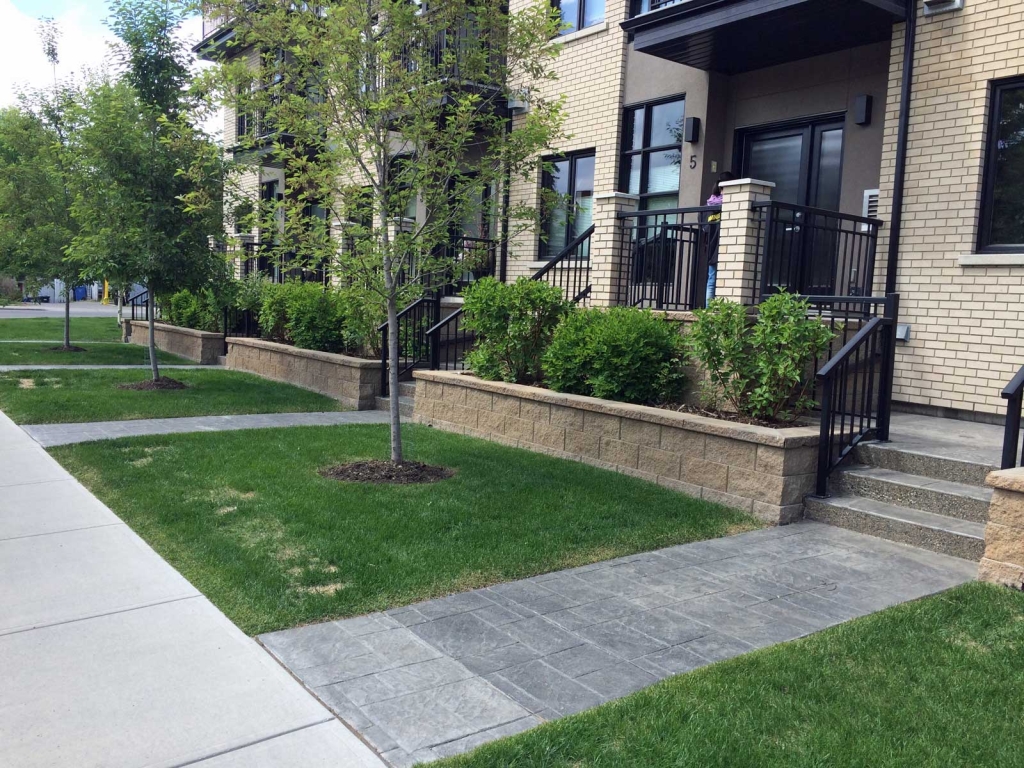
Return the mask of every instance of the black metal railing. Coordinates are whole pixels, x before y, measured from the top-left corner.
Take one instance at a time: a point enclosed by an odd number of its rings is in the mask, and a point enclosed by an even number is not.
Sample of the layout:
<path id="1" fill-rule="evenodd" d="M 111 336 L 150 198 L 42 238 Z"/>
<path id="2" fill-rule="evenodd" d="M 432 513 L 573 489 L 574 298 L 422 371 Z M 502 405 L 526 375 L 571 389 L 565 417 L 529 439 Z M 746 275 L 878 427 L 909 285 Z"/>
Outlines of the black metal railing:
<path id="1" fill-rule="evenodd" d="M 437 30 L 433 39 L 423 42 L 425 49 L 422 53 L 412 43 L 401 54 L 401 64 L 408 72 L 415 72 L 422 64 L 437 72 L 438 78 L 460 81 L 469 75 L 480 74 L 489 74 L 493 65 L 492 51 L 486 42 L 481 42 L 481 35 L 471 19 L 455 28 Z M 469 66 L 470 57 L 483 56 L 482 67 L 476 64 Z"/>
<path id="2" fill-rule="evenodd" d="M 399 359 L 398 374 L 400 379 L 416 367 L 430 359 L 431 351 L 428 341 L 428 329 L 436 323 L 440 310 L 440 294 L 435 294 L 417 299 L 398 313 L 398 329 Z M 381 392 L 383 397 L 388 397 L 390 392 L 389 369 L 389 327 L 387 321 L 378 327 L 381 337 Z"/>
<path id="3" fill-rule="evenodd" d="M 898 294 L 890 294 L 884 298 L 834 297 L 835 304 L 860 309 L 859 316 L 847 315 L 852 319 L 858 319 L 859 327 L 818 371 L 815 378 L 816 392 L 820 410 L 820 435 L 815 494 L 823 497 L 828 495 L 828 479 L 831 473 L 859 443 L 866 439 L 888 440 L 891 411 L 896 328 L 899 300 Z M 819 305 L 826 305 L 826 297 L 814 297 Z M 844 339 L 852 331 L 844 327 Z"/>
<path id="4" fill-rule="evenodd" d="M 149 291 L 145 290 L 128 299 L 132 321 L 149 321 Z M 154 304 L 154 319 L 159 319 L 161 315 L 159 304 Z"/>
<path id="5" fill-rule="evenodd" d="M 621 223 L 618 269 L 613 277 L 616 303 L 643 308 L 686 311 L 705 307 L 705 302 L 709 261 L 714 261 L 718 249 L 720 226 L 720 207 L 700 207 L 620 213 L 618 217 Z"/>
<path id="6" fill-rule="evenodd" d="M 475 332 L 466 328 L 464 310 L 460 308 L 427 330 L 426 334 L 428 339 L 430 351 L 430 370 L 465 370 L 465 357 L 475 344 L 476 338 Z"/>
<path id="7" fill-rule="evenodd" d="M 1007 409 L 1004 426 L 1004 433 L 1001 458 L 1001 469 L 1009 469 L 1018 466 L 1018 455 L 1020 456 L 1020 466 L 1024 466 L 1024 449 L 1018 454 L 1018 446 L 1020 446 L 1022 406 L 1024 402 L 1024 367 L 1022 367 L 1001 393 L 1002 398 L 1007 401 Z"/>
<path id="8" fill-rule="evenodd" d="M 532 276 L 531 280 L 542 281 L 560 288 L 566 298 L 574 303 L 589 306 L 592 287 L 590 275 L 590 249 L 594 226 L 592 225 L 571 242 L 554 258 Z"/>
<path id="9" fill-rule="evenodd" d="M 751 303 L 758 303 L 764 297 L 781 290 L 808 295 L 847 296 L 870 296 L 872 291 L 878 232 L 882 224 L 881 220 L 821 209 L 772 201 L 752 205 L 758 221 L 758 255 Z"/>
<path id="10" fill-rule="evenodd" d="M 231 337 L 242 338 L 261 338 L 262 334 L 259 322 L 259 315 L 256 310 L 246 309 L 241 309 L 232 306 L 223 308 L 222 324 L 221 328 L 224 340 L 223 354 L 227 355 L 228 343 L 227 339 Z"/>
<path id="11" fill-rule="evenodd" d="M 440 290 L 444 296 L 456 296 L 472 283 L 484 277 L 494 277 L 497 272 L 498 248 L 496 242 L 490 239 L 463 236 L 456 239 L 446 247 L 444 256 L 447 271 L 442 275 Z"/>

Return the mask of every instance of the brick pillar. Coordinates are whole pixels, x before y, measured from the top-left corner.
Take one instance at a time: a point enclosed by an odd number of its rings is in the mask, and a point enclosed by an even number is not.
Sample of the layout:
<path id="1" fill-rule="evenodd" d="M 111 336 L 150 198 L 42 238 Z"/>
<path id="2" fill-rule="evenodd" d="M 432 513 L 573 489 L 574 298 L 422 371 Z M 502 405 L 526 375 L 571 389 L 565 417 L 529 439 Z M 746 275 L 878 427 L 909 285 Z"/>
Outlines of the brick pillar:
<path id="1" fill-rule="evenodd" d="M 988 473 L 986 482 L 994 488 L 989 510 L 989 517 L 985 530 L 986 549 L 979 567 L 978 579 L 1024 590 L 1024 467 Z"/>
<path id="2" fill-rule="evenodd" d="M 591 242 L 590 260 L 591 266 L 591 305 L 597 307 L 608 307 L 618 303 L 623 280 L 627 277 L 622 274 L 621 262 L 626 233 L 618 214 L 638 210 L 639 196 L 616 192 L 595 195 L 595 203 L 593 221 L 595 227 Z"/>
<path id="3" fill-rule="evenodd" d="M 752 203 L 770 200 L 775 183 L 746 178 L 722 183 L 723 199 L 716 290 L 716 296 L 742 303 L 752 303 L 758 250 L 758 217 L 751 209 Z"/>

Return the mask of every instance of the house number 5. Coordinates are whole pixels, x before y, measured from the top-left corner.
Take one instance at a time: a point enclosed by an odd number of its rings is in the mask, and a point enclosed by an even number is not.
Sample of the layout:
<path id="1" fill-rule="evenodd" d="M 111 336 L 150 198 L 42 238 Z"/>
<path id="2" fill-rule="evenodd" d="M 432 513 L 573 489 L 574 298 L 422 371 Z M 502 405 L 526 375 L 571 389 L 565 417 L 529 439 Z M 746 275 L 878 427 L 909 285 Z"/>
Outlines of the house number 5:
<path id="1" fill-rule="evenodd" d="M 697 165 L 697 155 L 691 155 L 689 162 L 689 169 L 696 169 Z"/>

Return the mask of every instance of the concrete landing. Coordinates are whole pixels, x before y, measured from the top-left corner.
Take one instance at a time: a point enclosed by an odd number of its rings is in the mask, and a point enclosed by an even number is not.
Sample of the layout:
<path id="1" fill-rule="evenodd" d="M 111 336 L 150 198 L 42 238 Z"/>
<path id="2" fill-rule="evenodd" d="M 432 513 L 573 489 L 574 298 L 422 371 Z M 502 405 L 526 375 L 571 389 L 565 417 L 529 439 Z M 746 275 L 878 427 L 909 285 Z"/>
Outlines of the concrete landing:
<path id="1" fill-rule="evenodd" d="M 880 446 L 909 453 L 997 469 L 1000 463 L 1003 435 L 1003 427 L 995 425 L 953 419 L 898 413 L 892 413 L 890 432 L 890 442 Z"/>
<path id="2" fill-rule="evenodd" d="M 21 768 L 127 768 L 192 766 L 282 768 L 294 766 L 379 768 L 382 764 L 375 754 L 249 638 L 4 415 L 0 414 L 0 725 L 0 765 Z"/>

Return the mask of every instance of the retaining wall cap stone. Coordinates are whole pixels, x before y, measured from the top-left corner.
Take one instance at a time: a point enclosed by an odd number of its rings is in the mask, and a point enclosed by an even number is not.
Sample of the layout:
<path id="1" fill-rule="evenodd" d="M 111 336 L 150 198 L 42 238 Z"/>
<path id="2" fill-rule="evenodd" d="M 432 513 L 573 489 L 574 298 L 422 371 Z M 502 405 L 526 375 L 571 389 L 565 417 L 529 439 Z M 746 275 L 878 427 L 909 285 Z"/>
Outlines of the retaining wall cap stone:
<path id="1" fill-rule="evenodd" d="M 1020 493 L 1024 493 L 1024 467 L 1020 467 L 1003 470 L 991 471 L 986 478 L 986 483 L 995 488 Z"/>
<path id="2" fill-rule="evenodd" d="M 298 348 L 290 345 L 258 339 L 239 337 L 228 337 L 227 342 L 229 346 L 233 345 L 263 349 L 283 354 L 302 358 L 319 360 L 331 363 L 360 368 L 381 368 L 381 363 L 377 360 L 372 360 L 334 353 L 323 352 Z"/>
<path id="3" fill-rule="evenodd" d="M 201 338 L 214 338 L 219 339 L 223 338 L 222 333 L 202 331 L 174 325 L 166 323 L 156 322 L 154 325 L 156 331 L 163 331 Z M 130 321 L 132 328 L 148 329 L 148 321 L 141 321 L 133 320 Z"/>

